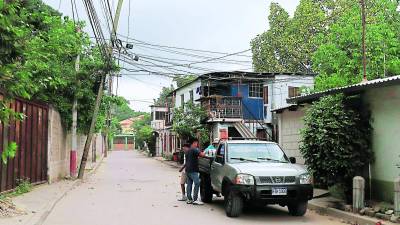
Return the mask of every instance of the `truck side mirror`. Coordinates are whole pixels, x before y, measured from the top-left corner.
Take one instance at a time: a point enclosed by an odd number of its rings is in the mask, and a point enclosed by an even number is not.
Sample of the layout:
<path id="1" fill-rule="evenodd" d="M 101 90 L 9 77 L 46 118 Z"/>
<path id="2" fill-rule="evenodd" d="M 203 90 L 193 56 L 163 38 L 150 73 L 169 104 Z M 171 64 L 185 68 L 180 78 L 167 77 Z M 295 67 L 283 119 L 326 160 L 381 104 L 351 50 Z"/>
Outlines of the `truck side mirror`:
<path id="1" fill-rule="evenodd" d="M 290 157 L 289 160 L 292 164 L 296 164 L 296 158 L 294 157 Z"/>

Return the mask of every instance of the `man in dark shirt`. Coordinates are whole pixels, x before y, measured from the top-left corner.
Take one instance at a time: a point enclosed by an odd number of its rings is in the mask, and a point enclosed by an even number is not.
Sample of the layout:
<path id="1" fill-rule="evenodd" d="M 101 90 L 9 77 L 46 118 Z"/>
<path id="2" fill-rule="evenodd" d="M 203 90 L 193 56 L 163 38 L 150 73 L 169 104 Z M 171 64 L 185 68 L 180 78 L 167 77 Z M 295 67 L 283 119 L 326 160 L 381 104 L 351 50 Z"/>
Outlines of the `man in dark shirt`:
<path id="1" fill-rule="evenodd" d="M 199 166 L 198 157 L 203 157 L 204 153 L 199 151 L 199 143 L 198 139 L 193 139 L 191 142 L 191 146 L 190 150 L 185 153 L 186 162 L 185 165 L 185 169 L 187 176 L 187 199 L 188 197 L 187 204 L 201 205 L 204 204 L 200 201 L 198 201 L 198 196 L 200 184 L 199 171 Z M 194 182 L 193 198 L 192 195 L 192 188 Z"/>

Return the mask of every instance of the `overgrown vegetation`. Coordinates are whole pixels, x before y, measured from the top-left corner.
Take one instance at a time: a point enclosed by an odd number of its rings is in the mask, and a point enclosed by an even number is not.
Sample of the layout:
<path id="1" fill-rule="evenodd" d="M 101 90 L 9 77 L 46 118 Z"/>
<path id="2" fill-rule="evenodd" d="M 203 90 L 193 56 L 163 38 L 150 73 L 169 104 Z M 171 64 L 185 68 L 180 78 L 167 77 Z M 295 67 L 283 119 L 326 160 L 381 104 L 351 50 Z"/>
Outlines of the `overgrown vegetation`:
<path id="1" fill-rule="evenodd" d="M 323 97 L 308 110 L 304 119 L 304 128 L 301 132 L 302 136 L 300 150 L 304 158 L 309 170 L 314 176 L 318 184 L 325 186 L 331 186 L 338 183 L 345 184 L 345 187 L 349 188 L 353 177 L 361 174 L 365 166 L 369 164 L 373 157 L 370 140 L 371 128 L 368 118 L 357 110 L 350 103 L 354 104 L 352 98 L 351 100 L 341 95 Z"/>
<path id="2" fill-rule="evenodd" d="M 29 192 L 32 190 L 33 186 L 29 181 L 29 179 L 20 179 L 22 180 L 17 180 L 17 185 L 15 189 L 13 191 L 3 194 L 0 195 L 0 200 L 3 199 L 18 196 Z"/>
<path id="3" fill-rule="evenodd" d="M 16 155 L 18 146 L 17 145 L 15 142 L 11 142 L 5 149 L 4 148 L 1 154 L 2 163 L 6 165 L 8 161 L 8 159 L 13 159 L 15 156 Z"/>
<path id="4" fill-rule="evenodd" d="M 200 142 L 203 146 L 209 142 L 209 130 L 207 126 L 203 123 L 207 118 L 207 114 L 205 110 L 199 105 L 191 102 L 186 102 L 184 107 L 174 108 L 173 127 L 173 131 L 177 133 L 181 139 L 186 140 L 193 138 L 199 138 Z"/>

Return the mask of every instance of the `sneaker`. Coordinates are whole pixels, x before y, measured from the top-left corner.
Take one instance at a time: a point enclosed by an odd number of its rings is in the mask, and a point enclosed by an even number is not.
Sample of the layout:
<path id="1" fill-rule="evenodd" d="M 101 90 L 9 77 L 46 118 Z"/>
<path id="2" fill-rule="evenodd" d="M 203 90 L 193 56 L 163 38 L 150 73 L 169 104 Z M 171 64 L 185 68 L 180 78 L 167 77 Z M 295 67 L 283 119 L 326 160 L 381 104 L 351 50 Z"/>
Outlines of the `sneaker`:
<path id="1" fill-rule="evenodd" d="M 186 203 L 189 204 L 193 204 L 193 200 L 187 200 Z"/>
<path id="2" fill-rule="evenodd" d="M 177 200 L 179 201 L 187 201 L 187 197 L 186 196 L 182 196 L 182 197 Z"/>
<path id="3" fill-rule="evenodd" d="M 204 203 L 198 200 L 195 201 L 194 200 L 192 204 L 195 205 L 204 205 Z"/>

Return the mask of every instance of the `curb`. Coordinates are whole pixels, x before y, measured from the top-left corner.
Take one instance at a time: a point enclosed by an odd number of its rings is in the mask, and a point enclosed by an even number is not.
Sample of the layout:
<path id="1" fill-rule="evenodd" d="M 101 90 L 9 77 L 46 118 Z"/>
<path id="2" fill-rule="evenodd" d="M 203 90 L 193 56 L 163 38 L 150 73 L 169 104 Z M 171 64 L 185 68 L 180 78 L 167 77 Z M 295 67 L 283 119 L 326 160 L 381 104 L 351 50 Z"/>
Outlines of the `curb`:
<path id="1" fill-rule="evenodd" d="M 393 223 L 387 221 L 383 221 L 355 214 L 343 211 L 333 208 L 321 206 L 312 202 L 308 202 L 308 209 L 310 209 L 322 214 L 338 218 L 342 220 L 347 222 L 351 222 L 352 224 L 363 225 L 376 225 L 378 221 L 380 221 L 384 224 L 392 225 Z"/>
<path id="2" fill-rule="evenodd" d="M 75 179 L 72 183 L 70 188 L 69 188 L 57 198 L 54 202 L 48 204 L 50 205 L 47 208 L 39 218 L 37 222 L 32 223 L 32 224 L 37 225 L 42 225 L 53 210 L 58 203 L 72 190 L 78 186 L 82 184 L 85 178 L 81 179 Z M 92 176 L 98 169 L 103 162 L 105 158 L 106 157 L 102 157 L 98 163 L 96 164 L 94 168 L 87 172 L 86 180 L 89 176 Z"/>

